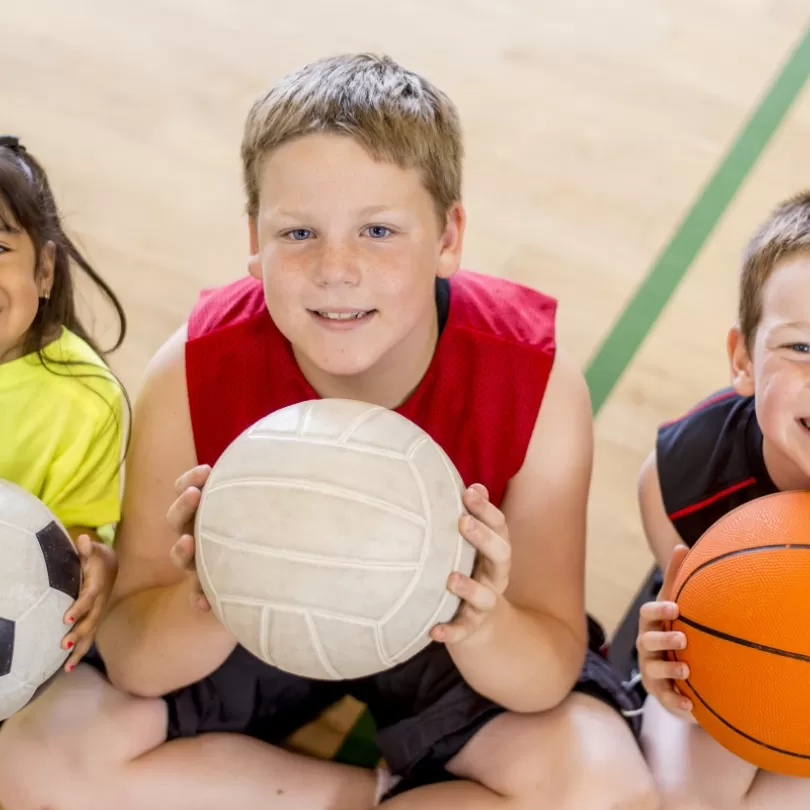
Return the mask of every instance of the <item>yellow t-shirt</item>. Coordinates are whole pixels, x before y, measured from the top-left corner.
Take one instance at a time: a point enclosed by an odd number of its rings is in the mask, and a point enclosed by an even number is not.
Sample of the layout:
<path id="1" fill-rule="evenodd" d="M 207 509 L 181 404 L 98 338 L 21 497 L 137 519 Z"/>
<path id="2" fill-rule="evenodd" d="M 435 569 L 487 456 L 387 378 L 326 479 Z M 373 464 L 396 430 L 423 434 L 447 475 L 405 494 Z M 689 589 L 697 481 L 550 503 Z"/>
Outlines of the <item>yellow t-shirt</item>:
<path id="1" fill-rule="evenodd" d="M 108 368 L 90 346 L 69 330 L 63 329 L 60 338 L 43 349 L 45 364 L 34 353 L 0 365 L 0 478 L 16 483 L 42 500 L 67 528 L 83 526 L 98 530 L 107 541 L 111 541 L 111 526 L 120 520 L 122 463 L 127 430 L 123 393 Z M 77 365 L 60 365 L 59 361 L 68 361 Z"/>

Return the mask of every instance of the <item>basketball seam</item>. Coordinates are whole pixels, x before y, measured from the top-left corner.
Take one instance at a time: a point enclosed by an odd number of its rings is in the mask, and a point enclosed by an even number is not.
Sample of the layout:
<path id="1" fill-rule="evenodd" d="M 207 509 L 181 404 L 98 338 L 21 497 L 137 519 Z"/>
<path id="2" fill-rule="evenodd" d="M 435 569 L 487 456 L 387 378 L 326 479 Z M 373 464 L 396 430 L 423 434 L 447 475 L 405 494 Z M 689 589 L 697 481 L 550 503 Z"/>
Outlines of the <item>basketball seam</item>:
<path id="1" fill-rule="evenodd" d="M 698 631 L 710 636 L 765 653 L 777 655 L 794 660 L 810 663 L 810 655 L 797 653 L 768 646 L 726 633 L 696 622 L 682 615 L 675 620 L 676 624 L 679 621 Z"/>
<path id="2" fill-rule="evenodd" d="M 686 682 L 690 689 L 704 707 L 722 723 L 735 733 L 753 743 L 777 753 L 782 754 L 799 759 L 810 759 L 810 754 L 804 754 L 779 748 L 756 738 L 737 728 L 724 718 L 708 704 L 694 687 L 689 679 Z"/>
<path id="3" fill-rule="evenodd" d="M 386 409 L 378 406 L 370 408 L 366 410 L 355 418 L 338 438 L 337 443 L 341 445 L 347 444 L 353 433 L 373 416 Z"/>
<path id="4" fill-rule="evenodd" d="M 705 561 L 699 565 L 692 571 L 688 575 L 680 587 L 676 595 L 672 601 L 678 601 L 687 585 L 697 573 L 703 570 L 713 564 L 736 556 L 764 551 L 785 550 L 789 549 L 810 550 L 810 544 L 784 543 L 779 544 L 771 544 L 741 549 L 723 553 L 723 554 Z"/>

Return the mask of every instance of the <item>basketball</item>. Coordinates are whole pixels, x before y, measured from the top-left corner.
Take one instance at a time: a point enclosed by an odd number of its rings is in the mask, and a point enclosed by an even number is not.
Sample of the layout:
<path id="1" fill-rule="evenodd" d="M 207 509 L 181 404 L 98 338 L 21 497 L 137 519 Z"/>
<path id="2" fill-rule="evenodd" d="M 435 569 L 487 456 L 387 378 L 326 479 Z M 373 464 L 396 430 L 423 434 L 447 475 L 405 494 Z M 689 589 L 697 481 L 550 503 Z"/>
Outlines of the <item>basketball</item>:
<path id="1" fill-rule="evenodd" d="M 196 519 L 197 565 L 201 585 L 215 613 L 239 643 L 263 661 L 291 673 L 323 680 L 353 679 L 388 669 L 412 657 L 430 643 L 429 630 L 437 623 L 451 620 L 460 601 L 446 589 L 451 571 L 472 572 L 475 550 L 458 531 L 464 487 L 460 476 L 443 450 L 420 427 L 391 410 L 350 400 L 326 399 L 296 404 L 268 415 L 240 435 L 217 461 L 204 488 Z"/>
<path id="2" fill-rule="evenodd" d="M 11 482 L 0 480 L 0 634 L 0 722 L 22 709 L 60 668 L 70 653 L 60 646 L 68 628 L 63 621 L 64 615 L 78 597 L 81 583 L 81 564 L 70 537 L 51 511 L 36 497 Z"/>
<path id="3" fill-rule="evenodd" d="M 711 736 L 731 752 L 762 769 L 793 776 L 810 777 L 810 584 L 810 492 L 782 492 L 754 500 L 725 515 L 706 532 L 686 557 L 676 577 L 670 599 L 679 605 L 679 617 L 671 626 L 687 636 L 687 647 L 670 655 L 689 664 L 689 679 L 676 682 L 680 691 L 692 701 L 694 718 Z"/>

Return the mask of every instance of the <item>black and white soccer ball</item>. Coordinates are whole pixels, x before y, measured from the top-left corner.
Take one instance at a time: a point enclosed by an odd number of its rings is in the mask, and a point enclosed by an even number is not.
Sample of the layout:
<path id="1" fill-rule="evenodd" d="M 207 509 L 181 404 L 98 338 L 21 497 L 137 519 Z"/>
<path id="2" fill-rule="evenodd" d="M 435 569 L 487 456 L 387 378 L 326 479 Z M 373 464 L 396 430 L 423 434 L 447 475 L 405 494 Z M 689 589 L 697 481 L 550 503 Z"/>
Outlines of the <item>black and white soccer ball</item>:
<path id="1" fill-rule="evenodd" d="M 78 597 L 81 584 L 80 559 L 66 530 L 41 501 L 23 489 L 5 480 L 0 480 L 0 722 L 23 708 L 63 665 L 69 653 L 60 646 L 69 628 L 63 623 L 66 612 Z"/>

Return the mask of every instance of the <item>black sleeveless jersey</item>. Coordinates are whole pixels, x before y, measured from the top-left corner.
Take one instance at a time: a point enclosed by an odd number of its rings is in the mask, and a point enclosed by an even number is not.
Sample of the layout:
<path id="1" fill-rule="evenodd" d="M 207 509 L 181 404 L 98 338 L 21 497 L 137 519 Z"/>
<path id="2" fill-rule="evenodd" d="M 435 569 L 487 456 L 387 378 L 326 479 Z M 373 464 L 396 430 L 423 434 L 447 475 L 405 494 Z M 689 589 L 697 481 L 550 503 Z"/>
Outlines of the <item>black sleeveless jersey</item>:
<path id="1" fill-rule="evenodd" d="M 763 453 L 763 436 L 756 417 L 754 398 L 738 396 L 732 389 L 725 389 L 706 400 L 684 416 L 659 428 L 656 446 L 658 473 L 664 506 L 669 517 L 685 544 L 691 547 L 710 526 L 731 510 L 747 502 L 778 491 L 766 469 Z"/>

